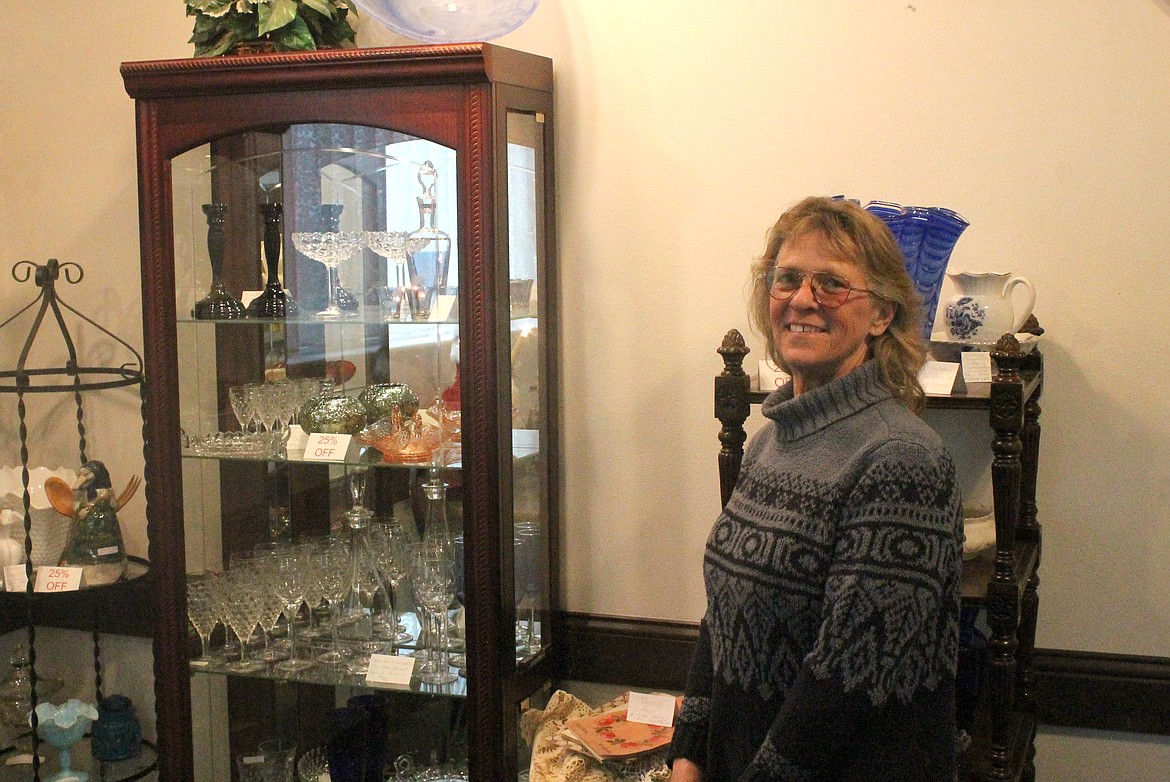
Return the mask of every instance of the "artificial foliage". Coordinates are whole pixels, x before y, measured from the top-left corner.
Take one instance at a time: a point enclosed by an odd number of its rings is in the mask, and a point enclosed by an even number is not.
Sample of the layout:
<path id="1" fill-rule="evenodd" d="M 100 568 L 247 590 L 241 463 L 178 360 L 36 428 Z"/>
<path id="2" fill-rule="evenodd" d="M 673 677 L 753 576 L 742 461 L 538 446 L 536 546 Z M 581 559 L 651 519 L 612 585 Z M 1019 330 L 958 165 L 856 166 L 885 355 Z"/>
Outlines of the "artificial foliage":
<path id="1" fill-rule="evenodd" d="M 246 44 L 269 45 L 277 51 L 298 51 L 325 48 L 345 48 L 354 46 L 355 32 L 349 21 L 350 14 L 357 15 L 352 0 L 185 0 L 188 15 L 196 17 L 191 41 L 195 46 L 195 57 L 207 57 L 227 54 Z"/>

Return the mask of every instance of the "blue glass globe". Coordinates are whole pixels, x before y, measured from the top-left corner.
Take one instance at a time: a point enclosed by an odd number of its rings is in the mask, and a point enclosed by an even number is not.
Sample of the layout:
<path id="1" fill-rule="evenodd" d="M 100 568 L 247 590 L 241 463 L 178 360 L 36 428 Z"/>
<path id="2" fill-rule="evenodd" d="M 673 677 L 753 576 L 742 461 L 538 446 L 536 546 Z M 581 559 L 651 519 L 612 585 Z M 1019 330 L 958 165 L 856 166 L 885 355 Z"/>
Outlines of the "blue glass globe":
<path id="1" fill-rule="evenodd" d="M 441 43 L 491 40 L 514 30 L 527 20 L 535 10 L 540 0 L 354 0 L 361 13 L 383 25 L 390 30 L 415 40 L 431 43 Z"/>

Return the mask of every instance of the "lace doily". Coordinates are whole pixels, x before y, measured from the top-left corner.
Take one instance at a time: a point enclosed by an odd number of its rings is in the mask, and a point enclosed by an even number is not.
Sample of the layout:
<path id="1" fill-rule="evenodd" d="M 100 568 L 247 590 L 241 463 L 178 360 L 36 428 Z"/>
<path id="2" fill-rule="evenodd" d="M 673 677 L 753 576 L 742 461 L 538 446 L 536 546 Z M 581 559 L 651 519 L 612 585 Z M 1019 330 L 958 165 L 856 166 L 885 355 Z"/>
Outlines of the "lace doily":
<path id="1" fill-rule="evenodd" d="M 590 716 L 624 706 L 628 700 L 627 693 L 595 709 L 574 696 L 562 690 L 558 690 L 552 695 L 545 709 L 530 709 L 521 716 L 520 728 L 522 737 L 533 748 L 529 774 L 529 782 L 661 782 L 669 778 L 670 771 L 665 762 L 665 749 L 636 758 L 617 762 L 602 763 L 578 751 L 578 746 L 564 731 L 569 720 Z"/>

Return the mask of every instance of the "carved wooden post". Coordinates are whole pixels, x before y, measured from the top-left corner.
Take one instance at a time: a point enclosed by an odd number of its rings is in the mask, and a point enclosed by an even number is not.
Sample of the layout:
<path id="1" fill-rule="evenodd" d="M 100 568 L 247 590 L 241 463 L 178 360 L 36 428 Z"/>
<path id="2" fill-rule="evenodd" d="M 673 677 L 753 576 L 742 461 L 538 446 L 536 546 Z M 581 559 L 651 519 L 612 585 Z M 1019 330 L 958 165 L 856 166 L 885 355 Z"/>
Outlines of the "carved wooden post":
<path id="1" fill-rule="evenodd" d="M 989 643 L 989 690 L 992 728 L 989 777 L 994 780 L 1012 779 L 1010 715 L 1014 708 L 1020 595 L 1016 577 L 1016 533 L 1019 520 L 1021 476 L 1021 432 L 1023 421 L 1023 385 L 1018 371 L 1022 357 L 1017 340 L 1011 335 L 1003 335 L 991 353 L 998 367 L 991 386 L 990 421 L 994 433 L 992 472 L 996 535 L 996 550 L 993 576 L 987 592 L 988 620 L 992 633 Z"/>
<path id="2" fill-rule="evenodd" d="M 1017 694 L 1017 708 L 1034 711 L 1032 696 L 1033 674 L 1032 664 L 1038 608 L 1039 569 L 1041 554 L 1041 528 L 1038 522 L 1038 512 L 1036 500 L 1036 488 L 1041 428 L 1039 420 L 1041 412 L 1040 400 L 1043 380 L 1024 405 L 1023 429 L 1021 433 L 1022 449 L 1022 474 L 1019 525 L 1017 531 L 1017 539 L 1036 544 L 1036 564 L 1026 585 L 1022 600 L 1019 635 Z M 1038 351 L 1034 350 L 1023 360 L 1022 369 L 1041 371 L 1043 359 Z"/>
<path id="3" fill-rule="evenodd" d="M 715 417 L 723 424 L 718 437 L 722 446 L 718 458 L 721 496 L 722 505 L 727 504 L 737 480 L 742 459 L 746 434 L 743 425 L 750 412 L 750 378 L 742 369 L 743 360 L 750 351 L 738 329 L 732 329 L 724 336 L 721 347 L 717 351 L 724 360 L 724 371 L 715 378 Z"/>

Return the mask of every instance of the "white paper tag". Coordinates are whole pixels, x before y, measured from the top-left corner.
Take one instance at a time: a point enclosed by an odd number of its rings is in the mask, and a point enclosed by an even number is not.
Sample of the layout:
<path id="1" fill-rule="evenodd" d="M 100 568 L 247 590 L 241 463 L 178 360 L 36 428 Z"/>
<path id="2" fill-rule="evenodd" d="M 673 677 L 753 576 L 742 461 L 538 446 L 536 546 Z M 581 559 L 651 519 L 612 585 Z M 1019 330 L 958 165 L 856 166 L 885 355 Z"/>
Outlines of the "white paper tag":
<path id="1" fill-rule="evenodd" d="M 436 302 L 428 319 L 430 321 L 446 322 L 452 319 L 458 296 L 441 294 L 436 297 Z"/>
<path id="2" fill-rule="evenodd" d="M 114 545 L 100 548 L 96 550 L 96 556 L 106 556 L 118 554 L 120 550 L 118 546 Z"/>
<path id="3" fill-rule="evenodd" d="M 626 717 L 628 721 L 666 727 L 672 727 L 675 705 L 675 697 L 668 695 L 639 693 L 630 691 Z"/>
<path id="4" fill-rule="evenodd" d="M 926 395 L 941 396 L 951 395 L 961 364 L 949 362 L 927 361 L 918 375 L 919 381 Z"/>
<path id="5" fill-rule="evenodd" d="M 409 685 L 415 664 L 415 658 L 407 656 L 372 654 L 366 675 L 366 683 L 373 683 L 397 685 Z"/>
<path id="6" fill-rule="evenodd" d="M 303 450 L 307 445 L 308 435 L 299 424 L 293 424 L 289 426 L 289 436 L 286 446 L 286 451 Z"/>
<path id="7" fill-rule="evenodd" d="M 11 592 L 26 591 L 27 587 L 27 576 L 25 564 L 23 564 L 5 566 L 3 571 L 5 590 Z"/>
<path id="8" fill-rule="evenodd" d="M 964 381 L 968 383 L 992 383 L 992 367 L 990 351 L 968 351 L 960 354 Z"/>
<path id="9" fill-rule="evenodd" d="M 342 462 L 345 458 L 352 435 L 344 434 L 312 433 L 307 438 L 303 458 L 307 461 Z"/>
<path id="10" fill-rule="evenodd" d="M 265 755 L 261 754 L 262 755 L 247 756 L 241 757 L 241 764 L 248 765 L 261 764 L 265 762 Z"/>
<path id="11" fill-rule="evenodd" d="M 80 587 L 83 570 L 81 567 L 41 567 L 37 569 L 34 592 L 43 593 L 77 591 Z"/>
<path id="12" fill-rule="evenodd" d="M 790 376 L 770 361 L 765 359 L 758 362 L 759 382 L 760 391 L 770 392 L 779 388 L 789 381 Z"/>

